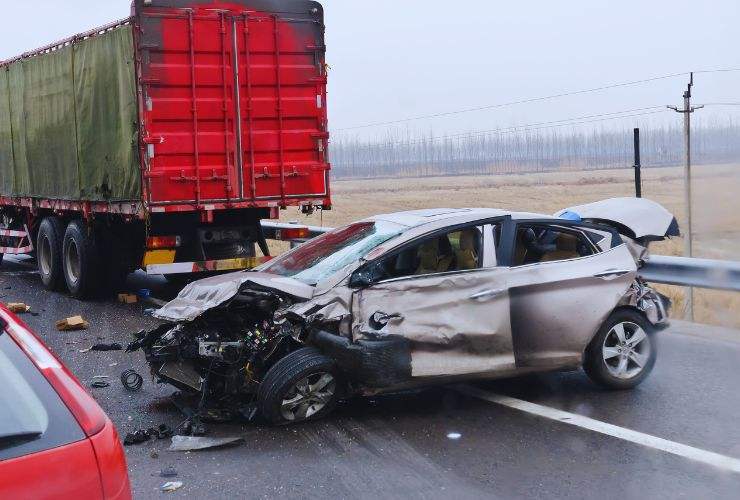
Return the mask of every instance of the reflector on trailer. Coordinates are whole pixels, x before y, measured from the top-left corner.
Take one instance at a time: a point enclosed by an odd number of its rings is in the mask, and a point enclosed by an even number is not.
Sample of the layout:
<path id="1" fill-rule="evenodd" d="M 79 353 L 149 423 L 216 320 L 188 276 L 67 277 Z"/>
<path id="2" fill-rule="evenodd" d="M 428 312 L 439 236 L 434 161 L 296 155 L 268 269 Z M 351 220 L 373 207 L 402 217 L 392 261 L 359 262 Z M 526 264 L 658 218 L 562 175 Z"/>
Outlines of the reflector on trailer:
<path id="1" fill-rule="evenodd" d="M 298 227 L 294 228 L 277 230 L 276 235 L 276 240 L 287 240 L 306 239 L 310 238 L 310 231 L 308 227 Z"/>
<path id="2" fill-rule="evenodd" d="M 147 238 L 147 249 L 154 250 L 161 249 L 165 249 L 178 248 L 181 244 L 181 240 L 180 236 L 155 236 Z"/>

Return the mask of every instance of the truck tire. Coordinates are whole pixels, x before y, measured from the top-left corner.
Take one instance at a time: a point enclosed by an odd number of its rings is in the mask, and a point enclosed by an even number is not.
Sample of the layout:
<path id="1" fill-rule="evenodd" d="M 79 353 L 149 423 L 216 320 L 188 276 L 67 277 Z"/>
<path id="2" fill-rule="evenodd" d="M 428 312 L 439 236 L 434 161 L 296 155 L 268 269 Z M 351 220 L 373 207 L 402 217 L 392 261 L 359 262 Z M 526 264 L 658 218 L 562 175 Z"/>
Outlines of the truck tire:
<path id="1" fill-rule="evenodd" d="M 343 388 L 341 373 L 333 360 L 312 347 L 305 347 L 295 351 L 282 358 L 270 368 L 260 386 L 257 397 L 261 415 L 273 425 L 284 425 L 322 418 L 331 412 L 336 406 Z"/>
<path id="2" fill-rule="evenodd" d="M 37 266 L 43 283 L 46 288 L 53 291 L 58 291 L 62 289 L 64 285 L 63 254 L 63 242 L 65 231 L 65 227 L 63 221 L 57 217 L 46 217 L 42 221 L 38 232 L 36 250 L 37 248 Z"/>
<path id="3" fill-rule="evenodd" d="M 605 388 L 613 390 L 623 390 L 637 387 L 650 373 L 655 365 L 657 351 L 654 337 L 656 329 L 641 312 L 621 307 L 610 315 L 587 347 L 584 359 L 584 370 L 591 380 Z"/>
<path id="4" fill-rule="evenodd" d="M 64 277 L 70 294 L 77 298 L 89 298 L 98 294 L 101 277 L 100 272 L 100 258 L 94 236 L 88 229 L 85 223 L 79 220 L 75 220 L 69 224 L 65 233 L 63 244 L 63 261 Z"/>

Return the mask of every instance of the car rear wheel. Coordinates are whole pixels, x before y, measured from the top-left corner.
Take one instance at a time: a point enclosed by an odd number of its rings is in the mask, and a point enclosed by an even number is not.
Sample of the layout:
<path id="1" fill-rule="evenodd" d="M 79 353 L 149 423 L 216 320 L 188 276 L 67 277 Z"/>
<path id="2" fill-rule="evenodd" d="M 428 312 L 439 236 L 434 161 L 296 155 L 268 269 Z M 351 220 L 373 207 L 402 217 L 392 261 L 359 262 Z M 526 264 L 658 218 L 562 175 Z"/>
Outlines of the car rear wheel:
<path id="1" fill-rule="evenodd" d="M 655 363 L 657 353 L 654 339 L 655 327 L 639 312 L 627 309 L 621 309 L 612 313 L 587 348 L 584 363 L 584 368 L 589 377 L 598 384 L 610 389 L 630 389 L 640 384 L 651 372 Z"/>
<path id="2" fill-rule="evenodd" d="M 275 425 L 284 425 L 322 418 L 334 409 L 341 395 L 342 387 L 342 377 L 333 360 L 324 355 L 317 349 L 309 347 L 294 351 L 277 362 L 267 373 L 260 387 L 258 394 L 259 406 L 262 416 Z"/>
<path id="3" fill-rule="evenodd" d="M 95 295 L 98 289 L 98 280 L 102 279 L 99 273 L 99 255 L 94 236 L 82 221 L 73 221 L 68 226 L 65 235 L 63 245 L 63 259 L 64 277 L 69 291 L 75 298 L 87 298 Z"/>
<path id="4" fill-rule="evenodd" d="M 64 283 L 63 258 L 63 241 L 65 233 L 65 229 L 63 221 L 56 217 L 46 217 L 40 225 L 37 240 L 37 266 L 43 283 L 46 288 L 53 291 L 58 291 L 63 287 Z"/>

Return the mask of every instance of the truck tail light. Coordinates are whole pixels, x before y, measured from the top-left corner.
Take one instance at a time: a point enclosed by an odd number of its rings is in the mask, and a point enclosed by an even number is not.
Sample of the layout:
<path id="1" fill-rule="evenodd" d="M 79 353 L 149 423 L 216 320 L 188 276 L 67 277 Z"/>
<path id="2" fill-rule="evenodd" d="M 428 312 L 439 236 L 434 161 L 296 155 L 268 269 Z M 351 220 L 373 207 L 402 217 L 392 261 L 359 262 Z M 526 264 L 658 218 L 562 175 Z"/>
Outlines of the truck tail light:
<path id="1" fill-rule="evenodd" d="M 152 250 L 163 249 L 167 249 L 178 248 L 181 244 L 181 240 L 180 236 L 156 236 L 152 237 L 147 237 L 147 249 Z"/>
<path id="2" fill-rule="evenodd" d="M 305 227 L 296 227 L 298 228 L 283 229 L 279 230 L 277 239 L 282 240 L 289 240 L 306 239 L 310 238 L 310 232 L 309 228 Z"/>

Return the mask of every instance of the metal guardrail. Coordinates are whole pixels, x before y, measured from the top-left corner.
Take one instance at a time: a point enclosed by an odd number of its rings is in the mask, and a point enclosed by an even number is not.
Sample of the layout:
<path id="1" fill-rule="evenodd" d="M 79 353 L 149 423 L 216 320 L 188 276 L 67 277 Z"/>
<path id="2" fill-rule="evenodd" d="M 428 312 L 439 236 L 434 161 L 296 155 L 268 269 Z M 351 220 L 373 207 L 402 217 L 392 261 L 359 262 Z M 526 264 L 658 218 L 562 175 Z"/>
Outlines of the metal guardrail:
<path id="1" fill-rule="evenodd" d="M 639 274 L 647 281 L 655 283 L 734 291 L 740 291 L 740 262 L 692 258 L 652 255 L 644 266 L 640 269 Z M 262 226 L 266 238 L 291 242 L 291 244 L 301 243 L 332 230 L 333 228 L 310 226 L 303 226 L 296 223 L 279 223 L 263 221 Z M 304 229 L 303 233 L 301 238 L 291 238 L 295 233 L 295 229 Z"/>
<path id="2" fill-rule="evenodd" d="M 650 257 L 648 261 L 640 270 L 640 275 L 649 282 L 701 288 L 708 288 L 721 290 L 740 291 L 740 262 L 654 255 Z"/>

